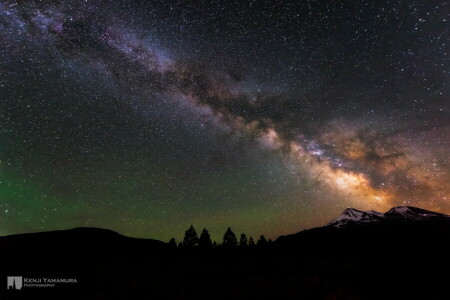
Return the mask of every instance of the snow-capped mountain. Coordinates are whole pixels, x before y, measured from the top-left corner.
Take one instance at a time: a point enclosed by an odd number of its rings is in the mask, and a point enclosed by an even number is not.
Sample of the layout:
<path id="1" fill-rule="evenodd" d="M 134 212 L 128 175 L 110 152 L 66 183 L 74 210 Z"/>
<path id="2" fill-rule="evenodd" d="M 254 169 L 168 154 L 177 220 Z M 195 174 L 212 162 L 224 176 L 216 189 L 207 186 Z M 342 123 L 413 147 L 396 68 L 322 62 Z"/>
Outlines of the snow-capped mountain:
<path id="1" fill-rule="evenodd" d="M 362 211 L 355 209 L 351 208 L 347 208 L 343 213 L 334 220 L 326 225 L 331 226 L 338 228 L 349 226 L 357 225 L 363 223 L 380 222 L 380 221 L 396 219 L 421 220 L 436 218 L 450 218 L 450 216 L 443 214 L 430 211 L 414 207 L 408 206 L 398 206 L 391 209 L 385 213 L 378 212 L 373 210 L 366 211 Z"/>
<path id="2" fill-rule="evenodd" d="M 327 225 L 329 226 L 333 226 L 338 228 L 346 226 L 352 223 L 360 223 L 375 222 L 379 221 L 384 218 L 384 214 L 373 210 L 367 211 L 362 211 L 355 209 L 351 208 L 347 208 L 343 213 L 334 220 Z"/>
<path id="3" fill-rule="evenodd" d="M 399 206 L 391 209 L 383 215 L 387 217 L 396 218 L 419 219 L 425 219 L 439 217 L 450 217 L 449 215 L 447 215 L 430 211 L 415 207 L 405 206 Z"/>

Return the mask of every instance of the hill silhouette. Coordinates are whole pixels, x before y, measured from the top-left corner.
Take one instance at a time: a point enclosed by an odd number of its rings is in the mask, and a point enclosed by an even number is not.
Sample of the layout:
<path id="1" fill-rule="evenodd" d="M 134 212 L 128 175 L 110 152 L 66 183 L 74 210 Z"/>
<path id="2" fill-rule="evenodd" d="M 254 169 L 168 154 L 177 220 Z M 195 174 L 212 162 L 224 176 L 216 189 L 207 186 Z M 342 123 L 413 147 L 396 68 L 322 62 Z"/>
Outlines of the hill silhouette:
<path id="1" fill-rule="evenodd" d="M 148 255 L 149 251 L 163 251 L 169 248 L 167 244 L 158 240 L 133 238 L 125 236 L 111 230 L 98 228 L 80 227 L 75 229 L 22 234 L 0 237 L 0 255 L 5 256 L 22 254 L 26 257 L 32 250 L 33 255 L 54 256 L 63 256 L 72 255 L 75 260 L 79 257 L 86 259 L 96 255 L 103 257 L 123 256 L 130 255 L 129 259 L 139 257 L 139 255 Z"/>

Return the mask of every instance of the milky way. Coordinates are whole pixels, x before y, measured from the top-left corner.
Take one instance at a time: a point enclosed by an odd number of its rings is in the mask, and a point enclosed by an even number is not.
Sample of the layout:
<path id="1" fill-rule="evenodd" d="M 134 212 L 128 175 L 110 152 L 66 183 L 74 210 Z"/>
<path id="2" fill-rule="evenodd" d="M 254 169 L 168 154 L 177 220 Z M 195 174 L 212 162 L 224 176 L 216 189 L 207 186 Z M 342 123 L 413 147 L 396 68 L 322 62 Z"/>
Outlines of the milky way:
<path id="1" fill-rule="evenodd" d="M 62 1 L 0 1 L 0 206 L 1 234 L 91 226 L 110 228 L 129 235 L 167 240 L 171 236 L 179 237 L 188 226 L 207 227 L 218 240 L 228 225 L 238 232 L 273 237 L 324 224 L 345 208 L 385 210 L 397 205 L 410 205 L 450 213 L 450 76 L 449 45 L 450 4 L 442 1 L 247 1 L 241 3 L 230 1 L 140 1 Z"/>

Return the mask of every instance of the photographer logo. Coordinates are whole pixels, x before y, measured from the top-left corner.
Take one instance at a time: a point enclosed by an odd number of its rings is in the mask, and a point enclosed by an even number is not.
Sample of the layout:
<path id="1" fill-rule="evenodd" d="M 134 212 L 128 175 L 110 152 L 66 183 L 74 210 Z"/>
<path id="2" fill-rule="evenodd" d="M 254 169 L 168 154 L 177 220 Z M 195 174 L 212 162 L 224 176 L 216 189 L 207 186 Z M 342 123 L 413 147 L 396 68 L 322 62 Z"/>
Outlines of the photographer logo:
<path id="1" fill-rule="evenodd" d="M 7 279 L 7 289 L 21 290 L 23 283 L 23 278 L 20 276 L 8 276 Z"/>

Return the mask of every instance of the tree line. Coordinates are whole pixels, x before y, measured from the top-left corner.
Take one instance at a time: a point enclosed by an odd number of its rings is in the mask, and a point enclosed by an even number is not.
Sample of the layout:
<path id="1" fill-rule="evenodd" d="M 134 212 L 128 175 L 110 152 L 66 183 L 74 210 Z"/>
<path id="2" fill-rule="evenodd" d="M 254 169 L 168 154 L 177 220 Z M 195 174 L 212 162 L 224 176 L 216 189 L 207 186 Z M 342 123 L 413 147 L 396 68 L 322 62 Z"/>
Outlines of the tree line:
<path id="1" fill-rule="evenodd" d="M 252 236 L 248 240 L 245 233 L 241 233 L 239 241 L 238 241 L 236 236 L 229 226 L 223 237 L 222 243 L 217 243 L 216 241 L 212 241 L 209 233 L 206 228 L 203 229 L 199 237 L 192 224 L 187 231 L 186 231 L 182 242 L 177 243 L 175 238 L 171 238 L 168 244 L 174 248 L 201 248 L 205 249 L 218 248 L 242 248 L 263 247 L 271 243 L 271 239 L 267 240 L 262 234 L 256 243 Z"/>

